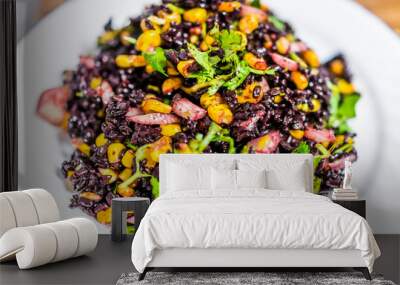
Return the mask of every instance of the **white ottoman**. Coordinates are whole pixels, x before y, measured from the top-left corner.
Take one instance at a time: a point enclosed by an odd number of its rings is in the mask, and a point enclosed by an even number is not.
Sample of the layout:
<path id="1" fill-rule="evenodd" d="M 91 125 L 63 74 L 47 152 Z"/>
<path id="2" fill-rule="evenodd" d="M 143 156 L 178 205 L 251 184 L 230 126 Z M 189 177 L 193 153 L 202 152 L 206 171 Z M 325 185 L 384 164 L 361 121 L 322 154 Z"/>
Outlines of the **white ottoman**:
<path id="1" fill-rule="evenodd" d="M 95 224 L 86 218 L 75 218 L 63 221 L 59 221 L 59 212 L 56 204 L 52 196 L 46 191 L 42 189 L 30 189 L 32 190 L 0 193 L 0 262 L 16 258 L 18 265 L 20 269 L 26 269 L 86 254 L 95 249 L 98 239 L 98 233 Z"/>

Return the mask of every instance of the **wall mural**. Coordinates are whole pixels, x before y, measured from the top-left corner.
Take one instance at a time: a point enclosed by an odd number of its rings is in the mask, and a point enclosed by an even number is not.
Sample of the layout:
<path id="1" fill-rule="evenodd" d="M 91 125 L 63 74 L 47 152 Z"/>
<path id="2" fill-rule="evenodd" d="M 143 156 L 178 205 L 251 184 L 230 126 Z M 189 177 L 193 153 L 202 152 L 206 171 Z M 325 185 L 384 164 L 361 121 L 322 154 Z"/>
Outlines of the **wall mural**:
<path id="1" fill-rule="evenodd" d="M 322 64 L 315 52 L 293 32 L 293 28 L 255 0 L 248 6 L 239 2 L 199 1 L 201 7 L 194 7 L 193 1 L 176 1 L 172 4 L 152 5 L 143 15 L 131 19 L 129 25 L 119 28 L 114 28 L 111 20 L 105 24 L 104 31 L 97 39 L 97 54 L 82 55 L 75 70 L 67 70 L 63 73 L 62 86 L 43 91 L 37 106 L 37 115 L 69 136 L 70 142 L 76 149 L 60 167 L 67 183 L 73 190 L 69 204 L 96 218 L 99 223 L 108 224 L 111 220 L 111 198 L 116 197 L 144 196 L 153 199 L 158 196 L 158 164 L 161 153 L 313 153 L 315 169 L 314 192 L 324 194 L 342 184 L 345 160 L 355 161 L 358 155 L 354 147 L 354 134 L 348 124 L 348 120 L 355 117 L 355 107 L 361 95 L 354 89 L 345 60 L 341 54 Z"/>

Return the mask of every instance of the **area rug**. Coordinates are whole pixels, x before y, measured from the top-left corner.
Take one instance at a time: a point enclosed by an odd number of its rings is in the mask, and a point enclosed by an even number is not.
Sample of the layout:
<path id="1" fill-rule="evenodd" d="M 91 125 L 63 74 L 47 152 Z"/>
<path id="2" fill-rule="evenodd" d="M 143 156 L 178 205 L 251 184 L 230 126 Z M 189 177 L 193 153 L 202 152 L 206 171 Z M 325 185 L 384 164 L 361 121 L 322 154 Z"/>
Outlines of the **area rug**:
<path id="1" fill-rule="evenodd" d="M 317 272 L 319 273 L 306 272 L 216 272 L 148 272 L 144 280 L 138 281 L 138 273 L 132 273 L 122 274 L 116 285 L 153 284 L 162 285 L 166 284 L 173 285 L 199 284 L 226 285 L 244 285 L 249 284 L 253 285 L 257 284 L 276 285 L 320 284 L 329 285 L 356 285 L 360 284 L 377 285 L 396 285 L 392 281 L 384 280 L 381 275 L 373 275 L 373 281 L 366 280 L 360 272 Z"/>

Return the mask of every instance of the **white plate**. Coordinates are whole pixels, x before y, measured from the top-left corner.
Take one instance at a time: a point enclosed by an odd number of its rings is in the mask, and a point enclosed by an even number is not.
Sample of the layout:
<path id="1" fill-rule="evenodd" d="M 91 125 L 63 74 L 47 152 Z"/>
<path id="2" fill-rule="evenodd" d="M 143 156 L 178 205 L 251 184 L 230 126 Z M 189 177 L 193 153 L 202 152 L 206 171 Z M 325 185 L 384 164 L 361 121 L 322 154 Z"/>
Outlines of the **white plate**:
<path id="1" fill-rule="evenodd" d="M 354 168 L 354 186 L 359 190 L 360 196 L 368 200 L 367 213 L 368 219 L 375 233 L 400 233 L 400 110 L 400 96 L 397 85 L 400 80 L 400 41 L 396 34 L 366 10 L 351 1 L 343 0 L 304 0 L 300 1 L 286 0 L 271 0 L 266 2 L 278 15 L 289 21 L 302 38 L 314 48 L 325 58 L 339 51 L 343 52 L 349 60 L 357 85 L 363 96 L 357 109 L 359 116 L 351 123 L 357 133 L 357 148 L 359 152 L 359 159 Z M 113 17 L 116 24 L 122 24 L 130 16 L 140 14 L 146 4 L 158 2 L 155 0 L 77 0 L 69 1 L 36 25 L 18 44 L 18 92 L 19 114 L 19 188 L 42 187 L 51 191 L 56 198 L 62 214 L 65 218 L 82 215 L 80 210 L 67 208 L 71 195 L 66 189 L 62 181 L 56 174 L 56 169 L 60 167 L 66 153 L 71 154 L 70 146 L 61 146 L 57 137 L 57 130 L 40 120 L 34 115 L 36 103 L 41 92 L 48 88 L 60 85 L 62 70 L 76 67 L 80 54 L 94 51 L 96 39 L 109 17 Z M 100 232 L 108 232 L 107 227 L 99 226 Z"/>

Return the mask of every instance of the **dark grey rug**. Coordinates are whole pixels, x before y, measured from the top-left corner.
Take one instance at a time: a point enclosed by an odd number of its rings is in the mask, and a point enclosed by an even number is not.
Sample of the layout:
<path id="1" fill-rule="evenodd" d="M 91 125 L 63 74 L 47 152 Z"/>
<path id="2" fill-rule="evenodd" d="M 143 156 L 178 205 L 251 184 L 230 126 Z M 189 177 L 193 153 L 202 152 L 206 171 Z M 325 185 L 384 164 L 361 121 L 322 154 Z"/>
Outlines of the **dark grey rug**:
<path id="1" fill-rule="evenodd" d="M 138 281 L 138 273 L 134 273 L 122 274 L 116 285 L 153 284 L 162 285 L 166 284 L 173 285 L 199 284 L 226 285 L 243 285 L 250 284 L 285 285 L 312 284 L 337 285 L 356 285 L 360 284 L 377 285 L 396 285 L 392 281 L 384 280 L 382 276 L 378 275 L 372 275 L 373 281 L 366 280 L 360 272 L 317 272 L 319 273 L 306 272 L 217 272 L 148 272 L 144 280 Z"/>

